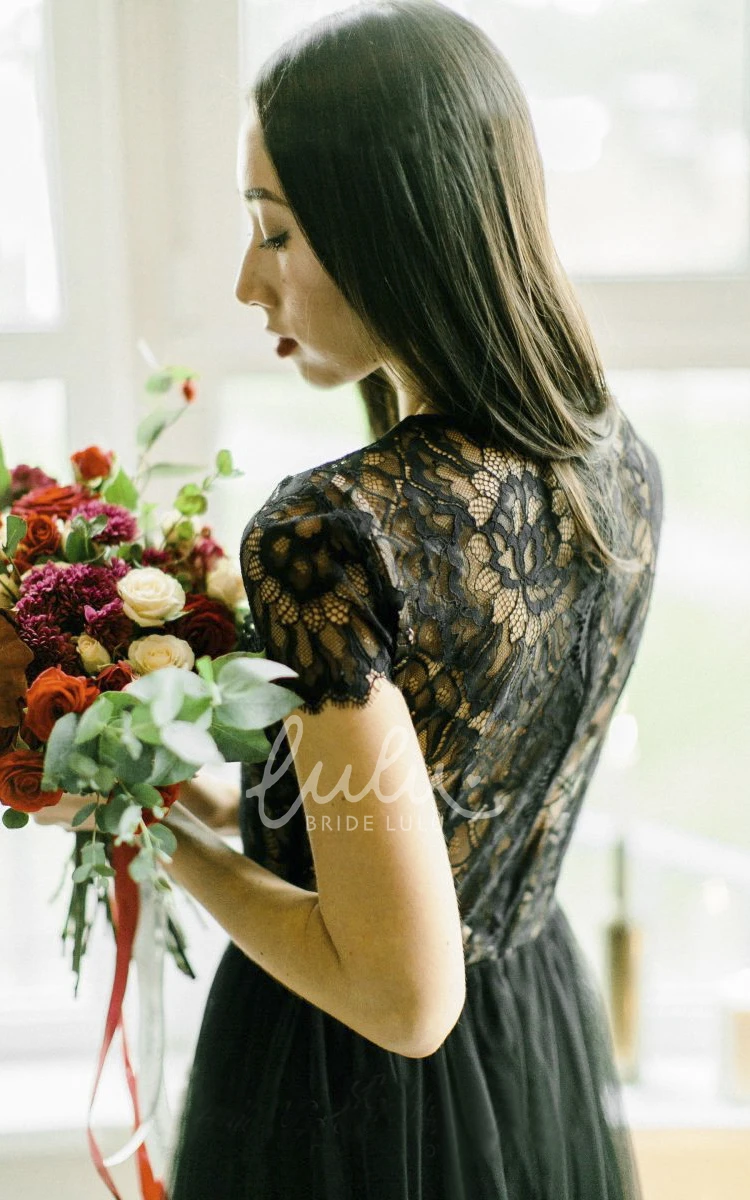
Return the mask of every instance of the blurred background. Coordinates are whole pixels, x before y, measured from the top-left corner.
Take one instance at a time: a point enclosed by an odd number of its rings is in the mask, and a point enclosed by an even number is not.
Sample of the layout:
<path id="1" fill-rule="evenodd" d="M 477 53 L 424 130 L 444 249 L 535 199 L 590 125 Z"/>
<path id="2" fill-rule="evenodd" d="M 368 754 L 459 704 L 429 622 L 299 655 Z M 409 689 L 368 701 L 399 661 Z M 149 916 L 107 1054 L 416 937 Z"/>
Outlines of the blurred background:
<path id="1" fill-rule="evenodd" d="M 661 461 L 666 492 L 662 548 L 650 620 L 567 859 L 559 893 L 608 1001 L 611 922 L 624 916 L 641 939 L 629 1062 L 623 1062 L 626 1099 L 649 1200 L 730 1200 L 746 1196 L 750 1171 L 750 783 L 748 668 L 750 661 L 750 22 L 746 0 L 468 0 L 450 5 L 484 26 L 515 68 L 529 99 L 545 167 L 552 234 L 594 329 L 613 391 Z M 236 552 L 244 524 L 282 477 L 352 450 L 370 439 L 355 390 L 313 391 L 275 357 L 260 314 L 243 310 L 232 293 L 248 225 L 235 184 L 236 136 L 253 72 L 277 43 L 310 20 L 346 5 L 315 0 L 2 0 L 0 7 L 0 433 L 8 463 L 28 462 L 68 480 L 68 453 L 96 441 L 133 465 L 147 363 L 136 347 L 143 338 L 158 362 L 187 365 L 200 375 L 198 400 L 164 445 L 172 458 L 201 464 L 226 445 L 245 474 L 216 491 L 211 516 L 219 540 Z M 71 850 L 71 834 L 33 826 L 0 839 L 0 1194 L 84 1199 L 106 1194 L 87 1158 L 84 1129 L 114 958 L 103 922 L 94 932 L 78 997 L 59 941 L 66 895 L 53 896 Z M 168 1092 L 176 1112 L 211 977 L 227 938 L 207 915 L 180 901 L 198 980 L 190 982 L 167 964 Z M 116 1050 L 107 1068 L 94 1120 L 106 1153 L 124 1140 L 130 1114 Z M 626 868 L 625 910 L 617 887 L 617 849 Z M 135 1196 L 134 1183 L 122 1167 L 123 1196 Z"/>

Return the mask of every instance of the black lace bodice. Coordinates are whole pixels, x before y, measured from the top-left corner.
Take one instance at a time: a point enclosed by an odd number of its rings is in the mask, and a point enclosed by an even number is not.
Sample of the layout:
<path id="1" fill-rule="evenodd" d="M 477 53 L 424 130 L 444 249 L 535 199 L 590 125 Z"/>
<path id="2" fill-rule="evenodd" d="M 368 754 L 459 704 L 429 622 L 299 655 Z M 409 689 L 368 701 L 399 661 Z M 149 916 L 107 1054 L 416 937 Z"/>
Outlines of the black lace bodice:
<path id="1" fill-rule="evenodd" d="M 439 807 L 463 919 L 467 961 L 500 955 L 536 935 L 548 917 L 565 851 L 614 709 L 632 667 L 651 595 L 662 513 L 661 476 L 656 458 L 623 414 L 609 464 L 630 533 L 628 552 L 644 565 L 635 575 L 593 570 L 581 553 L 568 500 L 549 465 L 482 442 L 452 417 L 425 413 L 405 418 L 375 442 L 338 459 L 284 478 L 245 528 L 240 552 L 255 638 L 249 645 L 299 672 L 287 685 L 305 699 L 304 711 L 317 712 L 325 703 L 366 705 L 373 679 L 383 676 L 397 684 L 406 699 Z M 317 887 L 302 806 L 286 823 L 279 821 L 298 797 L 293 765 L 264 791 L 263 808 L 277 828 L 263 821 L 255 793 L 264 772 L 262 764 L 244 770 L 241 820 L 245 853 L 302 887 Z M 271 742 L 283 737 L 277 764 L 290 757 L 281 721 L 267 729 Z"/>

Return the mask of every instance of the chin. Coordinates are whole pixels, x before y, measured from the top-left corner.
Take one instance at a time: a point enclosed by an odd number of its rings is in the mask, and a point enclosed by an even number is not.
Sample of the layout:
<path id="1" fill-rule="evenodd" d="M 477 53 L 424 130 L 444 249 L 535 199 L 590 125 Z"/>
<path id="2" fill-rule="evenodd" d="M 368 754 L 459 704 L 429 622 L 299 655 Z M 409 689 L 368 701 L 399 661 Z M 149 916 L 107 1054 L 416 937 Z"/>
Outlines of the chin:
<path id="1" fill-rule="evenodd" d="M 356 382 L 365 377 L 370 371 L 360 371 L 344 368 L 335 364 L 320 362 L 309 363 L 299 359 L 296 364 L 302 378 L 311 386 L 321 389 L 331 389 Z"/>

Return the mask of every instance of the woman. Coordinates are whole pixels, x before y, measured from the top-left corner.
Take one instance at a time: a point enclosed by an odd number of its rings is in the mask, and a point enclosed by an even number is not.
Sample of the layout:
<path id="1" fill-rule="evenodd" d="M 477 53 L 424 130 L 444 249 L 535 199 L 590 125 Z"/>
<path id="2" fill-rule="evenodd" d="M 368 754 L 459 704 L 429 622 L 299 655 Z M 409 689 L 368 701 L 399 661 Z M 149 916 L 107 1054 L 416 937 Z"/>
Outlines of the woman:
<path id="1" fill-rule="evenodd" d="M 506 60 L 473 23 L 429 0 L 391 0 L 356 6 L 316 24 L 280 49 L 259 73 L 240 140 L 240 184 L 252 225 L 236 288 L 241 303 L 261 308 L 278 349 L 314 387 L 358 381 L 375 440 L 352 454 L 284 478 L 245 529 L 241 558 L 257 648 L 298 672 L 286 682 L 305 702 L 269 730 L 274 762 L 245 771 L 240 807 L 202 781 L 185 786 L 168 819 L 179 843 L 169 872 L 209 909 L 231 937 L 209 995 L 172 1160 L 170 1200 L 632 1200 L 639 1192 L 602 1003 L 554 892 L 562 861 L 615 705 L 634 661 L 650 599 L 662 515 L 659 466 L 610 395 L 592 337 L 549 238 L 542 169 L 526 102 Z M 216 832 L 239 816 L 245 854 L 234 853 Z"/>

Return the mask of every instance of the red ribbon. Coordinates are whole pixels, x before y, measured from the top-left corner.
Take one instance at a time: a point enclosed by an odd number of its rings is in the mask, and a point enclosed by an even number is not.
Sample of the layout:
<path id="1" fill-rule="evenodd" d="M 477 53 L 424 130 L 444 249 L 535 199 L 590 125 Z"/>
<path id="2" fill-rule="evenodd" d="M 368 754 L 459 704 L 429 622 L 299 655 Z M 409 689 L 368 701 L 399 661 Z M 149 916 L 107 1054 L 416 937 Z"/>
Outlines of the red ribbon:
<path id="1" fill-rule="evenodd" d="M 126 869 L 138 851 L 125 843 L 111 847 L 111 863 L 115 872 L 114 883 L 113 921 L 116 941 L 116 960 L 114 978 L 104 1032 L 88 1115 L 87 1134 L 90 1152 L 97 1172 L 115 1200 L 123 1200 L 108 1170 L 91 1128 L 91 1116 L 103 1068 L 116 1030 L 120 1028 L 126 1078 L 132 1102 L 136 1130 L 140 1124 L 140 1112 L 137 1093 L 137 1083 L 128 1050 L 122 1010 L 139 913 L 138 887 Z M 168 1200 L 164 1184 L 155 1178 L 144 1140 L 137 1150 L 137 1163 L 142 1200 Z"/>

